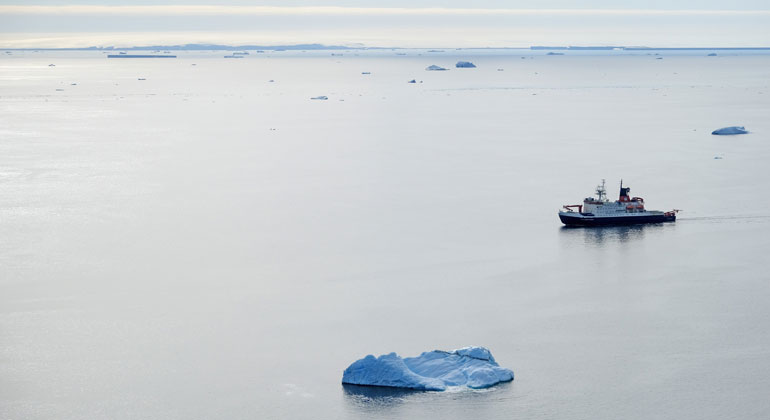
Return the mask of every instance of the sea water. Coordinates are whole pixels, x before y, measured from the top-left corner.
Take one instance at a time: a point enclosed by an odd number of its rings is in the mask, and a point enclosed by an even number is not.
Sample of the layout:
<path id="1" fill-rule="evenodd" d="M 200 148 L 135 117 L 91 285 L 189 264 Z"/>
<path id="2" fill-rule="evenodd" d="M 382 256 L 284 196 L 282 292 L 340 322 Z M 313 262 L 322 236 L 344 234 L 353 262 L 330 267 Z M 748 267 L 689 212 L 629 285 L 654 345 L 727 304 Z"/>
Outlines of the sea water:
<path id="1" fill-rule="evenodd" d="M 269 52 L 229 61 L 219 52 L 177 52 L 178 59 L 109 59 L 101 51 L 13 51 L 0 58 L 0 419 L 336 419 L 340 418 L 697 419 L 759 418 L 770 412 L 770 261 L 770 198 L 766 184 L 770 145 L 770 54 L 690 52 L 587 53 L 546 56 L 544 50 Z M 343 368 L 365 355 L 396 352 L 403 356 L 470 345 L 488 346 L 501 366 L 514 370 L 516 381 L 481 391 L 415 393 L 341 386 Z M 677 223 L 599 229 L 563 228 L 556 210 L 591 195 L 603 178 L 613 200 L 621 180 L 653 210 L 681 209 Z M 711 136 L 712 129 L 742 125 L 752 133 L 738 136 Z M 453 68 L 458 60 L 474 62 L 476 69 Z M 424 71 L 431 63 L 451 69 L 441 72 Z"/>

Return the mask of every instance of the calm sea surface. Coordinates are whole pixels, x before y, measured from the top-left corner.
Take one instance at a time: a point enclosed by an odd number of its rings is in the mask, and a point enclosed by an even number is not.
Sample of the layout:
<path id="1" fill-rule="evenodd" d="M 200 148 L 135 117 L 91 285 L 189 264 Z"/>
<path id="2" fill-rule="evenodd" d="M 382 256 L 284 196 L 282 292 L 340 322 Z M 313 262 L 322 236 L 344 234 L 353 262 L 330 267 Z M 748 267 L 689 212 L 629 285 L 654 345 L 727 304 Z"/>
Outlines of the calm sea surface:
<path id="1" fill-rule="evenodd" d="M 0 57 L 0 419 L 424 419 L 746 419 L 766 417 L 770 411 L 770 199 L 770 55 L 643 54 L 545 56 L 543 52 L 492 51 L 386 52 L 275 52 L 225 60 L 222 53 L 185 53 L 168 60 L 110 60 L 99 52 L 15 52 Z M 469 345 L 488 346 L 501 365 L 515 370 L 515 382 L 482 391 L 411 393 L 341 387 L 342 370 L 359 357 L 394 351 L 406 356 Z M 600 229 L 562 229 L 556 214 L 561 205 L 581 202 L 604 177 L 613 199 L 621 179 L 654 210 L 683 209 L 676 224 Z M 711 136 L 712 129 L 745 124 L 749 136 Z M 456 60 L 473 60 L 477 69 L 454 69 Z M 432 63 L 452 69 L 443 73 L 423 70 Z"/>

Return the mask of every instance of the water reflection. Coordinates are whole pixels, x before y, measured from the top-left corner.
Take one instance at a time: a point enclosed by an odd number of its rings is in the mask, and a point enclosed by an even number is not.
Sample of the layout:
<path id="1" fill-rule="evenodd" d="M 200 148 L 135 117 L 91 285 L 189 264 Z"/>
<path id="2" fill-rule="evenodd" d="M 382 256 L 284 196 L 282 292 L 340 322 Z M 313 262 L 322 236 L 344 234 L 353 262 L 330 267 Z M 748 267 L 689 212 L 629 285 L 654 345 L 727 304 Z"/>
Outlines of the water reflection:
<path id="1" fill-rule="evenodd" d="M 344 396 L 347 403 L 359 414 L 374 413 L 383 414 L 389 409 L 395 409 L 422 412 L 447 405 L 452 405 L 461 402 L 463 407 L 472 409 L 476 414 L 494 406 L 494 403 L 499 403 L 514 397 L 510 392 L 513 388 L 513 382 L 508 382 L 484 389 L 471 389 L 463 387 L 451 387 L 444 392 L 410 390 L 386 387 L 349 385 L 343 384 Z"/>
<path id="2" fill-rule="evenodd" d="M 371 409 L 378 409 L 386 407 L 393 407 L 403 403 L 410 396 L 426 394 L 430 392 L 389 387 L 373 386 L 366 386 L 342 384 L 346 401 L 356 407 L 365 411 Z"/>
<path id="3" fill-rule="evenodd" d="M 582 241 L 584 245 L 593 246 L 601 246 L 607 244 L 626 243 L 643 240 L 647 234 L 653 234 L 662 232 L 665 227 L 663 224 L 648 224 L 644 225 L 618 226 L 590 227 L 572 227 L 562 226 L 560 229 L 560 235 L 572 242 Z"/>

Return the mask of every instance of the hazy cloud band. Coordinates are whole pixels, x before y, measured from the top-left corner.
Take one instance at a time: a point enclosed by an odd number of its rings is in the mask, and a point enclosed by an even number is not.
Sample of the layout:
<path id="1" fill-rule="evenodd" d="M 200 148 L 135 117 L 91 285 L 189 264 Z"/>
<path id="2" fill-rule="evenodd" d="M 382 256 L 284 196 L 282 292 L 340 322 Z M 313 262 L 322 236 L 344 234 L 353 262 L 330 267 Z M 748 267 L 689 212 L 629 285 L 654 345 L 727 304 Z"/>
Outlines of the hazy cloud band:
<path id="1" fill-rule="evenodd" d="M 431 15 L 435 16 L 444 15 L 606 15 L 633 16 L 713 16 L 726 15 L 733 16 L 770 15 L 770 10 L 671 10 L 637 9 L 513 9 L 499 8 L 495 9 L 483 8 L 385 8 L 339 7 L 328 6 L 320 7 L 238 6 L 194 5 L 134 5 L 130 6 L 80 5 L 52 6 L 24 5 L 0 5 L 0 14 L 91 15 L 204 15 L 208 16 L 225 15 Z"/>

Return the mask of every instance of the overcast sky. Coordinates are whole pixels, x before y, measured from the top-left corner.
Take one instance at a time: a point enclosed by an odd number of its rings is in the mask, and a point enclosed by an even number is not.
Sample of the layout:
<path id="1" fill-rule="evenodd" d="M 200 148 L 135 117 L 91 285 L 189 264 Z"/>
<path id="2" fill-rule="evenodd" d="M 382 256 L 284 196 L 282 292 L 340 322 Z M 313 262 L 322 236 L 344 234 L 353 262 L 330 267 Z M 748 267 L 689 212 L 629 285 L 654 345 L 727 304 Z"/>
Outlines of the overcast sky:
<path id="1" fill-rule="evenodd" d="M 708 0 L 654 1 L 630 0 L 619 2 L 604 0 L 529 0 L 507 1 L 483 0 L 468 1 L 452 0 L 294 0 L 266 2 L 230 0 L 227 6 L 200 0 L 166 0 L 162 6 L 152 1 L 79 1 L 39 0 L 33 5 L 4 0 L 0 0 L 0 47 L 55 47 L 118 46 L 194 43 L 251 44 L 270 45 L 304 43 L 347 45 L 423 47 L 524 47 L 532 45 L 637 45 L 666 47 L 689 46 L 701 47 L 770 46 L 770 0 L 724 1 Z"/>

